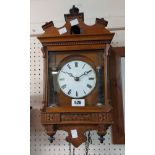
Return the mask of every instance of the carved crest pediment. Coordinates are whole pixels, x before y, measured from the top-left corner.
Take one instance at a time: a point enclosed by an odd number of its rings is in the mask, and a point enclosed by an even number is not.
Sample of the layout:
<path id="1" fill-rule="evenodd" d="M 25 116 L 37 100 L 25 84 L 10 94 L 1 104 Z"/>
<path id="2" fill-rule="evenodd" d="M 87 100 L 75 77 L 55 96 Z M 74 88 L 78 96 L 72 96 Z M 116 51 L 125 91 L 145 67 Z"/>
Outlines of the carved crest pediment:
<path id="1" fill-rule="evenodd" d="M 85 36 L 94 35 L 108 35 L 110 36 L 110 40 L 112 40 L 114 33 L 112 33 L 104 27 L 106 27 L 108 23 L 104 18 L 96 18 L 96 21 L 94 25 L 89 25 L 85 24 L 84 19 L 84 13 L 79 12 L 79 10 L 77 7 L 73 6 L 74 7 L 70 9 L 70 13 L 64 15 L 66 23 L 62 26 L 58 28 L 54 26 L 54 22 L 52 21 L 49 22 L 43 25 L 42 27 L 44 31 L 44 33 L 40 36 L 37 38 L 42 41 L 46 38 L 53 37 L 51 38 L 59 37 L 64 38 L 62 37 L 69 36 L 82 36 L 87 35 Z"/>

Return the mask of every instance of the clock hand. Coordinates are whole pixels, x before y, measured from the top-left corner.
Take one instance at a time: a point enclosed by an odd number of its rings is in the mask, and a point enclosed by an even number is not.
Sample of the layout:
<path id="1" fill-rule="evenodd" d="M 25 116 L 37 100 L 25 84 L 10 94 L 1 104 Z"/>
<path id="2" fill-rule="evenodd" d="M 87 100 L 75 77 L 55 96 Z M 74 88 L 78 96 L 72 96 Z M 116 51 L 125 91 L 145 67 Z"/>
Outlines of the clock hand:
<path id="1" fill-rule="evenodd" d="M 79 78 L 83 76 L 83 75 L 87 75 L 88 73 L 92 71 L 93 70 L 88 70 L 90 71 L 85 71 L 83 74 L 78 77 Z"/>
<path id="2" fill-rule="evenodd" d="M 68 73 L 69 72 L 60 71 L 62 72 L 66 74 L 66 72 L 70 77 L 74 77 L 75 78 L 72 73 Z"/>
<path id="3" fill-rule="evenodd" d="M 87 73 L 87 74 L 92 71 L 93 70 L 89 70 Z"/>
<path id="4" fill-rule="evenodd" d="M 70 77 L 74 77 L 75 78 L 72 73 L 68 73 L 67 71 L 67 73 Z"/>

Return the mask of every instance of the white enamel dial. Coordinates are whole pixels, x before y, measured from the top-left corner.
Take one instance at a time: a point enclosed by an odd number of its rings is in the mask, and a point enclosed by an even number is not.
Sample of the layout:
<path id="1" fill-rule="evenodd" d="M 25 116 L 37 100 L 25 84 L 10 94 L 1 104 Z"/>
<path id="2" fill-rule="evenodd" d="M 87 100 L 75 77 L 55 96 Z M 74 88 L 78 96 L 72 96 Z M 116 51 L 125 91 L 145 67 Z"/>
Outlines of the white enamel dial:
<path id="1" fill-rule="evenodd" d="M 63 93 L 72 98 L 81 98 L 86 96 L 91 92 L 92 92 L 96 84 L 96 74 L 94 70 L 91 65 L 83 61 L 78 60 L 74 60 L 67 63 L 63 66 L 59 72 L 58 77 L 58 82 L 59 86 Z"/>

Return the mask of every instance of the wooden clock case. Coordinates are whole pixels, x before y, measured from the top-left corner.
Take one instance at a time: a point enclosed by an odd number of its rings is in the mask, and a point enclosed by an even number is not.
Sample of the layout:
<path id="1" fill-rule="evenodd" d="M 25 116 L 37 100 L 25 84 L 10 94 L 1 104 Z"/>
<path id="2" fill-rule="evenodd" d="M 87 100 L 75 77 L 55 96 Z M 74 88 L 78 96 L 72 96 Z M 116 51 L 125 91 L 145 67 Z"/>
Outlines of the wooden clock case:
<path id="1" fill-rule="evenodd" d="M 97 130 L 97 132 L 100 137 L 100 142 L 102 143 L 104 139 L 103 137 L 106 133 L 108 127 L 113 124 L 113 119 L 112 115 L 113 113 L 113 109 L 110 100 L 110 90 L 108 72 L 108 57 L 110 46 L 114 33 L 109 32 L 105 27 L 109 23 L 102 18 L 100 19 L 96 18 L 96 23 L 90 27 L 84 23 L 84 13 L 79 13 L 79 9 L 74 6 L 70 10 L 70 14 L 65 14 L 65 25 L 59 28 L 55 27 L 52 21 L 45 24 L 42 27 L 45 32 L 41 35 L 38 38 L 42 44 L 43 48 L 42 49 L 44 61 L 44 86 L 43 107 L 41 111 L 41 122 L 45 129 L 47 134 L 51 137 L 50 139 L 51 143 L 54 139 L 53 137 L 57 130 L 63 130 L 69 133 L 65 140 L 71 143 L 76 147 L 80 146 L 84 142 L 87 140 L 86 136 L 83 134 L 87 131 L 92 130 Z M 85 61 L 91 63 L 92 66 L 95 66 L 96 61 L 96 52 L 103 52 L 104 65 L 104 105 L 100 106 L 96 106 L 96 103 L 94 103 L 90 106 L 80 107 L 73 107 L 68 104 L 69 100 L 60 93 L 58 102 L 56 107 L 49 107 L 48 104 L 48 52 L 55 52 L 59 53 L 57 56 L 57 61 L 58 65 L 61 64 L 66 57 L 71 56 L 71 60 L 75 58 L 73 57 L 84 56 L 80 59 L 82 59 L 86 56 Z M 73 138 L 70 131 L 76 129 L 78 136 L 77 138 Z M 75 19 L 79 21 L 77 25 L 71 26 L 71 21 Z M 65 28 L 66 28 L 67 32 L 61 35 L 59 30 Z M 91 97 L 96 101 L 96 91 L 93 92 Z M 77 27 L 81 32 L 77 34 L 74 31 Z M 88 103 L 89 101 L 89 97 L 87 97 Z"/>

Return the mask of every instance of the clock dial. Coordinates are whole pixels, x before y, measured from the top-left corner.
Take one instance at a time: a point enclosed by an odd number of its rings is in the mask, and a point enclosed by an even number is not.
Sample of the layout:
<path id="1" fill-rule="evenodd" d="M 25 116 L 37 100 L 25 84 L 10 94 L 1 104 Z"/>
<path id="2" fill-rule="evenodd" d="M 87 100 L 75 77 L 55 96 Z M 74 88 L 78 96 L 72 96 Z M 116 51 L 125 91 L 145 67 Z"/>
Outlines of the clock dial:
<path id="1" fill-rule="evenodd" d="M 58 83 L 60 88 L 63 93 L 70 97 L 75 98 L 81 98 L 86 96 L 91 92 L 92 92 L 96 84 L 96 74 L 92 66 L 87 63 L 83 61 L 78 60 L 74 60 L 67 63 L 60 69 L 58 76 Z"/>

